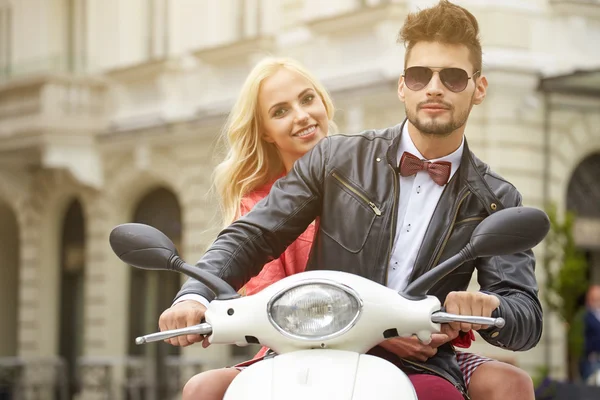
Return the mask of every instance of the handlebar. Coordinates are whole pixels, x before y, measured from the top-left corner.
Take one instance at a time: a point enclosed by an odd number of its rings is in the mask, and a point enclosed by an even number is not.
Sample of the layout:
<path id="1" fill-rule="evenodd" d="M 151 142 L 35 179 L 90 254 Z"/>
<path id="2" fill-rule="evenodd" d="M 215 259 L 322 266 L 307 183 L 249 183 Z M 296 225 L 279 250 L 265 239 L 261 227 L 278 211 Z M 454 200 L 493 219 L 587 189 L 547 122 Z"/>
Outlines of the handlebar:
<path id="1" fill-rule="evenodd" d="M 135 338 L 137 339 L 134 341 L 139 345 L 147 343 L 160 341 L 171 338 L 184 335 L 208 335 L 212 334 L 212 326 L 207 323 L 202 323 L 200 324 L 191 326 L 184 328 L 177 329 L 154 333 Z"/>
<path id="2" fill-rule="evenodd" d="M 185 335 L 208 335 L 212 334 L 212 326 L 206 322 L 189 327 L 159 332 L 137 337 L 135 341 L 137 345 L 159 341 Z M 468 316 L 452 314 L 441 311 L 432 314 L 431 321 L 440 324 L 452 322 L 461 322 L 482 325 L 488 325 L 500 328 L 504 327 L 506 321 L 502 318 L 495 318 L 476 316 Z"/>

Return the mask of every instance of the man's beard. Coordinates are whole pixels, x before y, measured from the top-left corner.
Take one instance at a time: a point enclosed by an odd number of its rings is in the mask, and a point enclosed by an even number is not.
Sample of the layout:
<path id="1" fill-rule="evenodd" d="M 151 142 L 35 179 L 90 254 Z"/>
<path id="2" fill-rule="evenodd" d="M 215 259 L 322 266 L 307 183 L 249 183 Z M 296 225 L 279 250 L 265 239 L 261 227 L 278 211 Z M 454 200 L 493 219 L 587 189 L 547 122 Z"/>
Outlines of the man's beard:
<path id="1" fill-rule="evenodd" d="M 444 136 L 448 136 L 453 132 L 463 126 L 467 121 L 472 105 L 466 110 L 457 116 L 454 115 L 454 108 L 450 107 L 448 111 L 450 114 L 450 121 L 442 123 L 436 120 L 436 117 L 432 117 L 427 123 L 418 117 L 418 111 L 413 113 L 405 104 L 405 110 L 407 118 L 418 131 L 426 135 Z M 417 110 L 422 106 L 419 103 Z"/>

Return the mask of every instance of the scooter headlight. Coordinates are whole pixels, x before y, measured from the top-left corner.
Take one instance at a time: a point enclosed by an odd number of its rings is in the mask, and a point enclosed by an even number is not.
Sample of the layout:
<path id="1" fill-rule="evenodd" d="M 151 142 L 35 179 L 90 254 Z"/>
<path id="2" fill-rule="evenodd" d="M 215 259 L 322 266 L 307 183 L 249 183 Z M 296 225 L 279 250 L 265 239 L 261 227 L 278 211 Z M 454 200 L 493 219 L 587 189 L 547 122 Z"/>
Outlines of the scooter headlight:
<path id="1" fill-rule="evenodd" d="M 315 281 L 308 281 L 287 289 L 274 296 L 269 303 L 268 312 L 270 321 L 280 332 L 296 339 L 311 340 L 319 340 L 328 339 L 339 335 L 350 329 L 359 317 L 362 307 L 362 303 L 358 295 L 351 289 L 333 282 Z"/>

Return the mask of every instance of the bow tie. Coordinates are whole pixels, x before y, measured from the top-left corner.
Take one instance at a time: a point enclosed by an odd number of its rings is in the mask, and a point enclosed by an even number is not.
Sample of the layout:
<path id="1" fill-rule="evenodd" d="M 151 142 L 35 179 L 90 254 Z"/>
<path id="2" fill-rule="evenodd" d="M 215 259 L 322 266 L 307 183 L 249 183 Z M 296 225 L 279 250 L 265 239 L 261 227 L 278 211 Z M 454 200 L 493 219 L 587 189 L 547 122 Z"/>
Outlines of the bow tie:
<path id="1" fill-rule="evenodd" d="M 440 161 L 434 162 L 424 161 L 409 152 L 404 152 L 400 161 L 400 174 L 405 177 L 414 175 L 420 171 L 427 171 L 429 175 L 436 184 L 443 186 L 448 183 L 451 171 L 451 163 L 446 161 Z"/>

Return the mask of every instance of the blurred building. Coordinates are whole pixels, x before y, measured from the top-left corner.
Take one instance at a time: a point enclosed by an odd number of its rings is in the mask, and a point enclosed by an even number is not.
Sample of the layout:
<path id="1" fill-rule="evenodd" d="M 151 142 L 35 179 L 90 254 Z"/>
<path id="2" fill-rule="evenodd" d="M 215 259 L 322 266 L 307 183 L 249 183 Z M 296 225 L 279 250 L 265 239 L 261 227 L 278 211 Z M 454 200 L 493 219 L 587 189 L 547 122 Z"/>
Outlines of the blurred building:
<path id="1" fill-rule="evenodd" d="M 182 280 L 177 274 L 141 272 L 122 265 L 108 246 L 108 233 L 117 224 L 133 221 L 153 224 L 171 237 L 186 260 L 196 262 L 218 230 L 217 206 L 209 191 L 211 173 L 216 161 L 215 139 L 248 71 L 263 56 L 269 54 L 295 57 L 316 73 L 333 95 L 340 131 L 350 133 L 397 124 L 405 115 L 395 91 L 403 66 L 404 48 L 394 42 L 406 12 L 430 5 L 434 1 L 354 0 L 0 0 L 0 369 L 25 378 L 20 382 L 29 388 L 56 381 L 68 399 L 76 391 L 81 399 L 90 399 L 110 386 L 112 398 L 144 392 L 143 399 L 164 399 L 181 388 L 181 381 L 196 370 L 226 365 L 254 351 L 240 348 L 176 349 L 164 344 L 135 347 L 133 337 L 156 330 L 158 316 L 170 303 Z M 473 151 L 521 190 L 526 204 L 541 208 L 547 200 L 579 212 L 576 233 L 578 243 L 589 255 L 593 279 L 600 282 L 600 57 L 600 1 L 504 0 L 458 0 L 479 18 L 484 49 L 484 71 L 491 85 L 485 103 L 475 108 L 466 133 Z M 513 362 L 533 373 L 538 366 L 550 363 L 556 376 L 564 374 L 564 331 L 554 318 L 548 318 L 541 344 L 526 353 L 510 353 L 477 341 L 473 351 Z"/>

